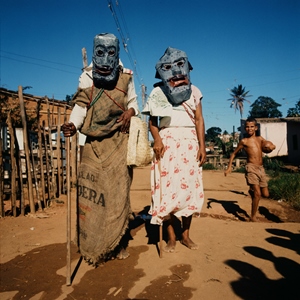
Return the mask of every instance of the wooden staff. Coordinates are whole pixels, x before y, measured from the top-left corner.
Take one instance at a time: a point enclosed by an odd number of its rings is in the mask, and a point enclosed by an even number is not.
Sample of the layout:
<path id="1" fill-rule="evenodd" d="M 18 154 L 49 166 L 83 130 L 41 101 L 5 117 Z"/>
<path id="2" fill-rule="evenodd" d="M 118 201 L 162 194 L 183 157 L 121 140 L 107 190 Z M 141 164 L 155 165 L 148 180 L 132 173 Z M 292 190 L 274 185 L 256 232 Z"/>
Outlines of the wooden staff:
<path id="1" fill-rule="evenodd" d="M 23 137 L 24 143 L 25 157 L 27 169 L 27 179 L 29 195 L 30 211 L 31 213 L 35 213 L 35 205 L 33 197 L 33 193 L 32 180 L 31 172 L 30 157 L 29 153 L 28 140 L 27 125 L 25 107 L 24 103 L 22 86 L 18 86 L 18 93 L 20 104 L 20 110 L 23 128 Z"/>
<path id="2" fill-rule="evenodd" d="M 62 187 L 62 177 L 61 158 L 61 127 L 60 116 L 61 118 L 60 111 L 60 107 L 58 107 L 57 110 L 58 117 L 57 120 L 57 180 L 58 186 L 57 191 L 57 195 L 59 198 L 61 193 Z"/>
<path id="3" fill-rule="evenodd" d="M 11 169 L 11 200 L 13 212 L 13 216 L 15 217 L 17 216 L 16 207 L 16 160 L 14 153 L 15 153 L 15 133 L 12 124 L 11 118 L 11 114 L 10 112 L 8 113 L 7 122 L 9 130 L 10 138 L 10 149 Z"/>
<path id="4" fill-rule="evenodd" d="M 71 285 L 71 197 L 70 176 L 70 137 L 66 137 L 66 166 L 67 186 L 67 268 L 66 283 L 67 285 Z"/>
<path id="5" fill-rule="evenodd" d="M 71 187 L 73 187 L 76 182 L 77 178 L 77 163 L 78 149 L 77 144 L 78 146 L 78 131 L 76 134 L 72 136 L 71 145 L 71 150 L 70 148 L 71 156 L 70 164 L 71 166 L 71 173 L 70 171 L 71 177 Z"/>
<path id="6" fill-rule="evenodd" d="M 64 168 L 65 170 L 64 165 L 64 163 L 62 163 L 62 170 L 63 168 L 62 177 L 62 192 L 63 190 L 65 194 L 66 189 L 65 188 L 65 183 Z M 67 106 L 66 104 L 64 107 L 64 114 L 63 123 L 66 123 L 67 118 L 66 114 Z M 64 156 L 63 153 L 65 153 L 66 149 L 66 145 L 65 145 L 63 146 L 62 147 L 62 161 Z"/>
<path id="7" fill-rule="evenodd" d="M 163 249 L 162 251 L 163 245 L 163 221 L 159 227 L 159 244 L 160 254 L 160 258 L 162 258 L 163 254 Z M 160 185 L 160 204 L 162 201 L 162 192 L 161 175 L 161 162 L 159 159 L 158 166 L 159 171 Z"/>

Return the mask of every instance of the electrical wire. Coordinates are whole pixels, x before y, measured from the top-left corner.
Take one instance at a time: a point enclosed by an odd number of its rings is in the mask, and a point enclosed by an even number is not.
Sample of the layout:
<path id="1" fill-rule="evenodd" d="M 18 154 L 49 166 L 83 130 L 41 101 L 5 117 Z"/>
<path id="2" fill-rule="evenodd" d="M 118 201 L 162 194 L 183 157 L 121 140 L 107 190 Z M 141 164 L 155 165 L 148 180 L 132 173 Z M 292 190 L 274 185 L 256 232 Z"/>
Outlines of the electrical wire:
<path id="1" fill-rule="evenodd" d="M 133 47 L 131 41 L 129 37 L 128 29 L 121 6 L 120 2 L 116 1 L 116 5 L 118 8 L 121 21 L 120 23 L 119 19 L 115 6 L 112 1 L 113 0 L 107 0 L 108 2 L 108 6 L 111 12 L 113 17 L 116 24 L 117 29 L 120 35 L 123 47 L 127 55 L 132 68 L 137 79 L 140 85 L 142 85 L 142 78 L 140 78 L 139 73 L 137 69 L 137 60 L 132 57 L 136 57 L 134 53 Z M 130 46 L 129 44 L 130 41 Z"/>
<path id="2" fill-rule="evenodd" d="M 2 58 L 3 58 L 19 62 L 25 63 L 27 64 L 39 66 L 55 70 L 67 73 L 74 74 L 78 74 L 78 72 L 74 72 L 68 71 L 61 69 L 53 67 L 40 64 L 32 62 L 28 62 L 26 61 L 13 58 L 1 55 L 0 56 Z"/>
<path id="3" fill-rule="evenodd" d="M 47 63 L 56 64 L 61 66 L 65 66 L 79 70 L 77 66 L 67 65 L 69 64 L 60 63 L 56 62 L 43 59 L 35 58 L 28 56 L 18 54 L 11 52 L 1 50 L 2 53 L 4 53 L 12 55 L 19 57 L 27 58 L 30 59 L 38 61 L 46 62 Z M 6 56 L 5 58 L 7 58 Z"/>

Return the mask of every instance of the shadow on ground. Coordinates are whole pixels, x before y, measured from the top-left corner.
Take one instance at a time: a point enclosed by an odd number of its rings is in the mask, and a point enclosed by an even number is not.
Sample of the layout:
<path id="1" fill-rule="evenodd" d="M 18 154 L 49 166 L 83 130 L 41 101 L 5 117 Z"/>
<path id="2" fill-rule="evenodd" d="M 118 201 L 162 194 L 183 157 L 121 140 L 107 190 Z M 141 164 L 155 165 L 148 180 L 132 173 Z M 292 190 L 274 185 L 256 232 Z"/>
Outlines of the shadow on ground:
<path id="1" fill-rule="evenodd" d="M 286 257 L 276 257 L 272 252 L 259 247 L 248 246 L 243 248 L 248 253 L 258 258 L 272 262 L 276 271 L 281 275 L 281 278 L 276 280 L 268 278 L 264 272 L 260 269 L 246 262 L 235 260 L 227 260 L 225 263 L 239 273 L 241 277 L 236 281 L 231 282 L 232 288 L 236 294 L 243 299 L 279 299 L 286 299 L 293 300 L 299 299 L 298 276 L 297 274 L 300 274 L 300 264 Z M 269 237 L 265 240 L 275 245 L 296 251 L 299 255 L 299 248 L 300 235 L 289 232 L 285 230 L 273 229 L 266 229 L 267 232 L 284 237 L 285 238 Z"/>

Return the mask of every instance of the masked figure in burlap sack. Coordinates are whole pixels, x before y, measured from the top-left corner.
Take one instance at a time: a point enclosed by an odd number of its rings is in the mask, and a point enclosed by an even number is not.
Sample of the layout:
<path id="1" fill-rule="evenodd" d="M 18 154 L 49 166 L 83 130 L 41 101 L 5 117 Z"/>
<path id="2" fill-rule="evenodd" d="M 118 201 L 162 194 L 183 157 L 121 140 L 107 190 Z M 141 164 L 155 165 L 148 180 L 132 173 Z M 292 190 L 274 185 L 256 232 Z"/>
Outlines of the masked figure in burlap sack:
<path id="1" fill-rule="evenodd" d="M 130 188 L 132 180 L 132 168 L 127 166 L 127 155 L 128 133 L 131 117 L 139 113 L 132 72 L 122 67 L 119 62 L 119 41 L 113 34 L 103 33 L 95 36 L 94 41 L 92 67 L 93 85 L 87 88 L 79 88 L 72 101 L 74 105 L 69 121 L 61 127 L 66 137 L 74 135 L 77 129 L 87 137 L 84 146 L 78 176 L 78 239 L 79 251 L 88 263 L 96 265 L 114 257 L 124 259 L 130 255 L 126 250 L 128 240 L 125 234 L 128 230 L 129 221 L 132 216 L 130 204 Z"/>
<path id="2" fill-rule="evenodd" d="M 164 249 L 167 252 L 174 252 L 177 238 L 175 226 L 181 216 L 181 230 L 179 238 L 182 244 L 191 249 L 198 249 L 197 244 L 192 241 L 189 234 L 193 214 L 199 216 L 204 200 L 202 174 L 202 165 L 206 160 L 205 141 L 205 132 L 201 101 L 202 95 L 199 89 L 191 84 L 190 77 L 190 71 L 192 67 L 185 52 L 169 47 L 156 65 L 156 78 L 161 79 L 155 86 L 150 94 L 145 107 L 142 113 L 150 115 L 149 124 L 151 133 L 154 139 L 154 144 L 153 148 L 155 155 L 151 170 L 151 189 L 152 201 L 149 213 L 151 217 L 151 224 L 165 225 L 168 233 L 167 244 Z"/>

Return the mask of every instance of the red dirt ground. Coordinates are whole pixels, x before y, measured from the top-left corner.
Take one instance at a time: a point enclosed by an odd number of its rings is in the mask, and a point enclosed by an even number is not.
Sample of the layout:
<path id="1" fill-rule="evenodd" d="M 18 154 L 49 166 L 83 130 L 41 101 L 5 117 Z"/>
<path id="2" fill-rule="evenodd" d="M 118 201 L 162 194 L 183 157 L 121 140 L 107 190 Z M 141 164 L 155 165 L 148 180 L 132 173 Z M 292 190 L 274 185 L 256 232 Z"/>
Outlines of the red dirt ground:
<path id="1" fill-rule="evenodd" d="M 1 253 L 0 257 L 1 271 L 0 299 L 44 299 L 102 299 L 213 299 L 298 299 L 298 279 L 296 274 L 300 274 L 300 212 L 293 210 L 284 202 L 262 199 L 259 208 L 260 223 L 248 222 L 251 201 L 247 193 L 247 188 L 243 174 L 233 173 L 226 177 L 219 171 L 204 171 L 205 202 L 200 218 L 192 218 L 191 237 L 199 246 L 199 250 L 190 250 L 178 242 L 174 253 L 164 253 L 160 258 L 157 245 L 158 228 L 137 217 L 132 226 L 131 234 L 134 239 L 130 241 L 128 249 L 130 256 L 127 260 L 113 260 L 95 269 L 81 260 L 73 243 L 71 251 L 73 280 L 71 286 L 66 286 L 66 196 L 62 197 L 50 207 L 41 212 L 23 217 L 7 217 L 0 219 L 1 231 Z M 141 215 L 145 207 L 149 206 L 150 198 L 149 167 L 135 169 L 131 195 L 132 207 L 135 213 Z M 72 196 L 72 238 L 75 234 L 75 198 Z"/>

